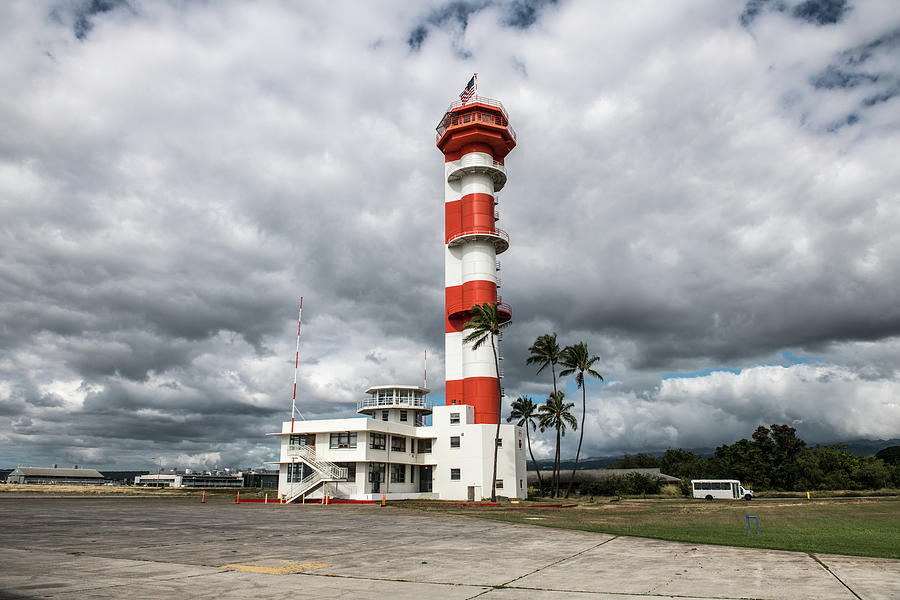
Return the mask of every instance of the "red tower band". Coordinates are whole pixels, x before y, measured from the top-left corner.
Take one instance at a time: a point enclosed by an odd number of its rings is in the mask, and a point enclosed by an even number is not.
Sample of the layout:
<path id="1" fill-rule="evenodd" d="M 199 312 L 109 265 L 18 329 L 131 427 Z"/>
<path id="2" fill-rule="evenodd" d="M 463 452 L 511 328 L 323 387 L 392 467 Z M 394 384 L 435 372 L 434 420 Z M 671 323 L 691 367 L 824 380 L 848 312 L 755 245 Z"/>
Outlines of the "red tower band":
<path id="1" fill-rule="evenodd" d="M 497 373 L 492 349 L 487 343 L 476 351 L 462 341 L 467 332 L 463 326 L 471 317 L 471 308 L 476 304 L 497 303 L 501 321 L 511 320 L 511 311 L 498 294 L 500 262 L 495 258 L 509 247 L 509 236 L 496 226 L 499 215 L 497 192 L 505 185 L 507 179 L 503 160 L 516 144 L 515 132 L 509 124 L 506 110 L 500 102 L 479 96 L 451 104 L 437 128 L 437 146 L 445 157 L 445 308 L 446 404 L 469 404 L 475 408 L 475 422 L 494 424 L 499 420 Z"/>

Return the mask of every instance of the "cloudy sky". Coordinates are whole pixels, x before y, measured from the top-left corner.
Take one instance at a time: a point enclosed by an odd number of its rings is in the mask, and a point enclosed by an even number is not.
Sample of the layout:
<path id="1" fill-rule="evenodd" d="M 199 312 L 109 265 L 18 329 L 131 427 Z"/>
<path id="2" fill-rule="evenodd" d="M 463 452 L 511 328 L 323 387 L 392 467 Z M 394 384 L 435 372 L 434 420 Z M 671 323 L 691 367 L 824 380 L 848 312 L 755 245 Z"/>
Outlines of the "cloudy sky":
<path id="1" fill-rule="evenodd" d="M 350 416 L 367 385 L 421 382 L 425 350 L 433 399 L 443 395 L 443 168 L 433 129 L 474 71 L 479 73 L 479 93 L 505 102 L 520 143 L 507 160 L 509 183 L 500 195 L 501 222 L 513 240 L 503 262 L 503 300 L 513 306 L 514 322 L 504 339 L 506 394 L 546 398 L 551 380 L 523 363 L 537 335 L 556 330 L 563 344 L 586 341 L 607 382 L 588 386 L 586 455 L 716 445 L 748 436 L 758 424 L 791 423 L 807 441 L 900 438 L 900 14 L 894 0 L 587 1 L 505 0 L 406 2 L 29 1 L 0 3 L 0 411 L 0 466 L 77 463 L 102 468 L 257 466 L 277 455 L 270 433 L 290 414 L 298 296 L 305 297 L 298 404 L 305 418 Z M 537 440 L 536 453 L 550 455 L 550 436 Z M 580 393 L 570 382 L 567 396 L 580 404 Z"/>

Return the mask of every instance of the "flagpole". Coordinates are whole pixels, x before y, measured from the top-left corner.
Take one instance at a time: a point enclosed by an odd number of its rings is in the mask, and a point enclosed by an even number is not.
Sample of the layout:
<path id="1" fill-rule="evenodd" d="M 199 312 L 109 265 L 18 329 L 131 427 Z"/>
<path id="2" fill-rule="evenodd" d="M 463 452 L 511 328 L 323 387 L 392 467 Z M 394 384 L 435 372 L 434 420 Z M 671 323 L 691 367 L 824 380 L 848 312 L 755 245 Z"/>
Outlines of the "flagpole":
<path id="1" fill-rule="evenodd" d="M 477 73 L 474 73 L 474 77 L 475 83 L 474 88 L 474 95 L 477 100 Z"/>

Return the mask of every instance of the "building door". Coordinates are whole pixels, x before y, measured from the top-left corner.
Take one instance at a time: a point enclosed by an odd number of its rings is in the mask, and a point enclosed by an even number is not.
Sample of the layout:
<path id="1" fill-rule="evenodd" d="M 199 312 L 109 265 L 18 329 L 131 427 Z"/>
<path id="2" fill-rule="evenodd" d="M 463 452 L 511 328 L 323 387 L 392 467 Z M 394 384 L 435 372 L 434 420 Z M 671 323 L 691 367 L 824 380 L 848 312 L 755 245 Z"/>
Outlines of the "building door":
<path id="1" fill-rule="evenodd" d="M 369 477 L 368 477 L 371 488 L 371 493 L 381 493 L 382 486 L 380 485 L 384 482 L 385 474 L 385 463 L 379 463 L 371 462 L 369 465 Z"/>
<path id="2" fill-rule="evenodd" d="M 432 492 L 432 466 L 428 465 L 423 465 L 419 467 L 419 492 L 424 493 L 428 493 Z"/>
<path id="3" fill-rule="evenodd" d="M 468 486 L 468 501 L 473 502 L 475 501 L 475 487 L 477 486 Z"/>

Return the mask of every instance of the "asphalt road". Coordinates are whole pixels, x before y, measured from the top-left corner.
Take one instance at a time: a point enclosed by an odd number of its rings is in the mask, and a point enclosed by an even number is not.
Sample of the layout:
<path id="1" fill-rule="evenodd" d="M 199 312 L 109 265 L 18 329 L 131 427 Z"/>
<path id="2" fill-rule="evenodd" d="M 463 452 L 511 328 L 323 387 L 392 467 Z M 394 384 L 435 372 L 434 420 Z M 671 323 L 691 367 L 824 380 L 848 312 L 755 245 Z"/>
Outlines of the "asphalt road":
<path id="1" fill-rule="evenodd" d="M 458 516 L 428 514 L 394 507 L 338 505 L 268 505 L 167 498 L 31 498 L 9 495 L 0 498 L 0 599 L 49 598 L 59 599 L 143 598 L 361 598 L 610 599 L 847 599 L 900 599 L 900 561 L 677 543 L 503 523 Z"/>

